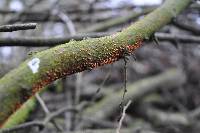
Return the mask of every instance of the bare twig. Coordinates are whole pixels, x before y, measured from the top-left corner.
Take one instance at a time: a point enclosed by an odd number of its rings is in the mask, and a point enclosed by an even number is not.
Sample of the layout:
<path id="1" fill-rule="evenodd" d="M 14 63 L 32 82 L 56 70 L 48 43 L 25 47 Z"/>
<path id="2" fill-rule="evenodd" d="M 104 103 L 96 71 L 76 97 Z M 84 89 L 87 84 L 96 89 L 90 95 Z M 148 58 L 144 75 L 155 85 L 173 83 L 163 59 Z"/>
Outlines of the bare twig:
<path id="1" fill-rule="evenodd" d="M 68 16 L 68 15 L 60 11 L 55 10 L 55 14 L 57 14 L 60 19 L 65 23 L 71 35 L 75 35 L 76 33 L 75 27 L 72 21 Z"/>
<path id="2" fill-rule="evenodd" d="M 50 112 L 45 103 L 39 95 L 37 92 L 35 96 L 36 96 L 36 98 L 40 104 L 46 115 L 48 115 Z"/>
<path id="3" fill-rule="evenodd" d="M 15 131 L 21 130 L 32 127 L 41 127 L 41 128 L 46 126 L 46 124 L 56 117 L 60 115 L 65 112 L 73 111 L 77 111 L 76 112 L 81 109 L 85 107 L 88 103 L 86 102 L 82 102 L 82 103 L 75 107 L 66 107 L 60 108 L 60 109 L 56 111 L 51 113 L 48 115 L 42 120 L 41 121 L 37 120 L 29 122 L 22 124 L 19 125 L 11 128 L 8 128 L 0 130 L 0 133 L 9 133 Z"/>
<path id="4" fill-rule="evenodd" d="M 127 56 L 129 55 L 126 49 L 124 52 L 124 91 L 122 96 L 122 100 L 120 104 L 121 108 L 123 105 L 123 104 L 126 92 L 127 92 L 127 67 L 128 57 Z"/>
<path id="5" fill-rule="evenodd" d="M 110 78 L 112 68 L 111 67 L 108 73 L 107 73 L 104 79 L 100 85 L 99 85 L 98 89 L 97 89 L 95 94 L 93 96 L 91 102 L 94 102 L 96 100 L 97 96 L 97 95 L 101 90 L 101 89 L 104 85 L 106 81 Z"/>
<path id="6" fill-rule="evenodd" d="M 36 98 L 40 104 L 46 115 L 47 117 L 50 113 L 50 112 L 48 108 L 43 100 L 37 92 L 36 94 Z M 61 127 L 56 123 L 54 119 L 50 120 L 52 121 L 52 123 L 58 131 L 63 131 Z"/>
<path id="7" fill-rule="evenodd" d="M 24 24 L 20 24 L 6 25 L 0 26 L 0 32 L 11 32 L 20 30 L 24 30 L 35 29 L 37 24 L 35 23 L 26 23 Z"/>
<path id="8" fill-rule="evenodd" d="M 120 128 L 121 130 L 122 123 L 126 115 L 126 111 L 130 105 L 131 104 L 131 100 L 129 100 L 127 104 L 125 105 L 127 106 L 124 106 L 121 118 L 120 119 L 118 126 L 116 130 L 116 133 L 120 133 Z"/>
<path id="9" fill-rule="evenodd" d="M 26 129 L 32 127 L 44 127 L 45 126 L 43 122 L 39 121 L 32 121 L 30 122 L 24 123 L 14 127 L 10 128 L 8 128 L 0 130 L 0 133 L 11 133 L 12 132 L 21 130 Z"/>

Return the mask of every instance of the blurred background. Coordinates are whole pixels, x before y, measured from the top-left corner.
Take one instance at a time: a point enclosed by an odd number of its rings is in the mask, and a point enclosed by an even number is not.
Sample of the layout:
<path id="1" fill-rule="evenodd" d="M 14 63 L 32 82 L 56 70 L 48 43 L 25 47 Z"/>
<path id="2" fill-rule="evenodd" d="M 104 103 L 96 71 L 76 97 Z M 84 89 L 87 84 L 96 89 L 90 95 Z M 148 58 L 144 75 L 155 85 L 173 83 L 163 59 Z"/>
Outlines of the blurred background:
<path id="1" fill-rule="evenodd" d="M 142 46 L 129 56 L 127 62 L 123 60 L 96 69 L 65 77 L 56 81 L 47 87 L 35 97 L 25 106 L 28 113 L 24 116 L 22 121 L 18 122 L 14 125 L 37 121 L 41 121 L 53 114 L 58 113 L 51 120 L 43 125 L 36 125 L 21 129 L 16 132 L 28 132 L 32 133 L 37 132 L 45 133 L 50 132 L 75 132 L 88 129 L 92 132 L 114 132 L 118 126 L 122 111 L 120 104 L 125 106 L 129 99 L 133 101 L 127 110 L 127 114 L 123 121 L 122 128 L 123 132 L 141 132 L 184 133 L 191 132 L 198 133 L 200 129 L 200 42 L 200 2 L 197 0 L 192 3 L 184 12 L 155 34 L 155 38 L 144 42 Z M 0 0 L 0 25 L 10 24 L 27 23 L 32 22 L 37 23 L 37 28 L 33 30 L 0 33 L 0 77 L 2 77 L 8 72 L 19 65 L 22 62 L 36 52 L 53 47 L 58 44 L 68 42 L 75 35 L 79 40 L 91 37 L 99 37 L 111 34 L 120 31 L 136 21 L 140 19 L 163 3 L 163 0 Z M 124 88 L 128 88 L 124 100 L 123 97 Z M 72 106 L 75 110 L 66 110 Z M 55 38 L 58 42 L 50 42 Z M 36 45 L 39 38 L 42 41 Z"/>

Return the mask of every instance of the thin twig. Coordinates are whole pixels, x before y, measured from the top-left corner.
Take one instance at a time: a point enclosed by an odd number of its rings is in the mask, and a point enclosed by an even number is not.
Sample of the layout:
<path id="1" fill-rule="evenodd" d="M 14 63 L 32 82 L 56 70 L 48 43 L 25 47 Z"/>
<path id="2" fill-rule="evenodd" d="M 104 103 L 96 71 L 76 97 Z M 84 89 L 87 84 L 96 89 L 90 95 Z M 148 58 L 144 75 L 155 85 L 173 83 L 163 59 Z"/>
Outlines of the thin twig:
<path id="1" fill-rule="evenodd" d="M 124 58 L 123 56 L 124 62 L 124 90 L 122 98 L 120 105 L 119 105 L 121 110 L 124 110 L 122 109 L 125 96 L 125 95 L 127 91 L 127 64 L 128 60 L 129 60 L 127 56 L 129 56 L 130 55 L 127 50 L 126 48 L 124 51 Z"/>
<path id="2" fill-rule="evenodd" d="M 126 111 L 130 105 L 132 101 L 130 99 L 127 104 L 125 105 L 127 106 L 124 106 L 122 114 L 117 128 L 116 131 L 116 133 L 120 133 L 120 128 L 121 130 L 122 123 L 126 115 Z"/>
<path id="3" fill-rule="evenodd" d="M 39 95 L 37 92 L 35 96 L 36 96 L 36 98 L 40 104 L 42 108 L 46 115 L 48 115 L 50 112 L 45 103 Z"/>
<path id="4" fill-rule="evenodd" d="M 18 24 L 8 25 L 4 25 L 0 26 L 0 32 L 10 32 L 22 30 L 26 30 L 35 29 L 37 24 L 35 23 L 27 23 L 23 24 Z"/>
<path id="5" fill-rule="evenodd" d="M 45 126 L 43 122 L 41 121 L 30 121 L 32 122 L 27 122 L 19 125 L 11 128 L 2 129 L 1 128 L 0 133 L 9 133 L 21 130 L 26 129 L 32 127 L 44 127 Z"/>
<path id="6" fill-rule="evenodd" d="M 42 108 L 46 115 L 47 117 L 50 113 L 50 112 L 48 108 L 43 100 L 37 92 L 36 94 L 36 98 L 40 104 Z M 61 127 L 58 125 L 54 119 L 51 120 L 52 123 L 58 131 L 63 131 Z"/>
<path id="7" fill-rule="evenodd" d="M 123 99 L 124 101 L 125 94 L 127 91 L 127 65 L 128 57 L 125 56 L 124 59 L 124 88 Z"/>
<path id="8" fill-rule="evenodd" d="M 65 23 L 71 35 L 75 35 L 76 33 L 75 27 L 72 21 L 68 16 L 67 14 L 60 11 L 55 10 L 55 14 L 57 14 L 60 19 Z"/>
<path id="9" fill-rule="evenodd" d="M 56 111 L 51 113 L 48 115 L 42 120 L 41 121 L 37 120 L 29 122 L 24 123 L 11 128 L 2 129 L 1 128 L 0 133 L 9 133 L 15 131 L 21 130 L 32 127 L 36 126 L 37 127 L 41 127 L 41 128 L 46 126 L 46 124 L 56 117 L 60 115 L 65 112 L 74 111 L 78 112 L 76 111 L 80 110 L 85 107 L 88 103 L 86 102 L 82 102 L 82 103 L 75 107 L 66 107 L 60 108 L 60 109 Z"/>
<path id="10" fill-rule="evenodd" d="M 92 98 L 91 102 L 94 102 L 96 100 L 97 96 L 97 95 L 101 90 L 101 89 L 104 85 L 106 81 L 110 78 L 111 72 L 111 66 L 109 71 L 100 85 L 96 91 L 96 92 Z"/>

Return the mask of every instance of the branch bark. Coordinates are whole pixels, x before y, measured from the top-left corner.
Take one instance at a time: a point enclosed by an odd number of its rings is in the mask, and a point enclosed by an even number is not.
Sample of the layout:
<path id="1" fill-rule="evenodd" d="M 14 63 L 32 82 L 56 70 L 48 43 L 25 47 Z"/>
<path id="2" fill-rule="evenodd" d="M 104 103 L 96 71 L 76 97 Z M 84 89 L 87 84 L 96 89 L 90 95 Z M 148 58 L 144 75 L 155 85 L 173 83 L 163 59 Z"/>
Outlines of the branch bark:
<path id="1" fill-rule="evenodd" d="M 30 99 L 25 103 L 23 105 L 21 108 L 11 115 L 4 125 L 3 129 L 4 128 L 9 128 L 17 125 L 21 123 L 22 123 L 27 120 L 27 119 L 30 115 L 30 114 L 34 109 L 36 106 L 36 102 L 34 97 Z"/>
<path id="2" fill-rule="evenodd" d="M 17 68 L 13 70 L 4 76 L 0 81 L 0 128 L 11 114 L 17 110 L 21 105 L 42 88 L 50 83 L 55 80 L 64 76 L 69 75 L 86 70 L 90 70 L 97 67 L 112 63 L 124 57 L 124 54 L 128 52 L 131 53 L 136 49 L 141 46 L 142 40 L 149 38 L 156 31 L 168 23 L 184 9 L 188 6 L 191 0 L 167 0 L 163 5 L 148 15 L 143 19 L 137 22 L 120 32 L 113 35 L 100 38 L 90 39 L 85 40 L 81 41 L 70 41 L 69 43 L 58 46 L 51 49 L 40 52 L 34 55 L 29 59 L 28 59 Z"/>
<path id="3" fill-rule="evenodd" d="M 26 23 L 24 24 L 20 24 L 6 25 L 0 26 L 0 32 L 10 32 L 22 30 L 26 30 L 35 29 L 37 24 L 35 23 Z"/>
<path id="4" fill-rule="evenodd" d="M 61 44 L 67 43 L 71 40 L 82 40 L 85 38 L 96 38 L 106 36 L 113 34 L 114 33 L 108 32 L 97 32 L 95 33 L 88 33 L 72 35 L 61 37 L 50 37 L 46 38 L 42 37 L 27 37 L 9 38 L 0 38 L 0 47 L 5 46 L 17 46 L 34 47 L 42 47 L 47 46 L 52 47 Z M 185 43 L 200 43 L 200 37 L 191 35 L 179 35 L 175 34 L 165 33 L 157 32 L 159 33 L 155 33 L 155 37 L 159 39 L 159 41 L 170 41 L 174 42 L 179 41 Z"/>

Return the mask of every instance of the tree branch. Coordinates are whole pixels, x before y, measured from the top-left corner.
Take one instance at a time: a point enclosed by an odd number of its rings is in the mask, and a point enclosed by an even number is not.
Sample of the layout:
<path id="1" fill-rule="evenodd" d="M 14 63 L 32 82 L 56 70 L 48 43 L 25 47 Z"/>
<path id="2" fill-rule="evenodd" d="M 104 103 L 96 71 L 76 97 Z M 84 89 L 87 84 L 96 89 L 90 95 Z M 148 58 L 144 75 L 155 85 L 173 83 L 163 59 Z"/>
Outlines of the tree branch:
<path id="1" fill-rule="evenodd" d="M 35 29 L 37 24 L 35 23 L 27 23 L 25 24 L 20 24 L 6 25 L 0 26 L 0 32 L 11 32 L 15 31 L 24 30 Z"/>
<path id="2" fill-rule="evenodd" d="M 191 0 L 167 0 L 163 5 L 151 13 L 141 20 L 137 22 L 120 32 L 113 35 L 100 38 L 81 40 L 83 41 L 70 41 L 69 43 L 61 45 L 45 51 L 39 52 L 29 59 L 28 59 L 17 68 L 7 74 L 2 78 L 0 80 L 0 128 L 11 114 L 17 110 L 21 105 L 42 88 L 55 80 L 64 76 L 69 75 L 86 70 L 90 70 L 97 67 L 112 63 L 118 60 L 124 56 L 124 52 L 132 52 L 136 49 L 141 46 L 142 40 L 149 38 L 155 32 L 168 23 L 184 9 L 188 6 Z"/>
<path id="3" fill-rule="evenodd" d="M 36 101 L 34 97 L 33 97 L 30 99 L 25 103 L 23 105 L 21 108 L 11 115 L 4 125 L 3 129 L 4 128 L 10 128 L 22 123 L 25 122 L 30 115 L 31 112 L 35 109 L 36 105 Z"/>
<path id="4" fill-rule="evenodd" d="M 131 100 L 127 102 L 129 103 L 126 104 L 126 106 L 124 106 L 121 118 L 120 119 L 119 124 L 116 130 L 116 133 L 120 133 L 120 130 L 122 126 L 123 121 L 126 115 L 126 111 L 130 105 L 132 101 Z"/>
<path id="5" fill-rule="evenodd" d="M 50 37 L 46 38 L 42 37 L 28 37 L 22 38 L 0 38 L 0 47 L 3 46 L 21 46 L 32 47 L 49 46 L 55 46 L 61 44 L 67 43 L 71 40 L 83 40 L 85 38 L 97 38 L 105 36 L 112 34 L 108 32 L 99 32 L 97 33 L 88 33 L 72 35 L 67 36 L 63 37 Z"/>
<path id="6" fill-rule="evenodd" d="M 94 33 L 90 33 L 78 34 L 70 36 L 58 37 L 50 37 L 46 38 L 42 37 L 26 37 L 8 38 L 0 38 L 0 47 L 5 46 L 17 46 L 34 47 L 40 47 L 47 46 L 52 47 L 61 44 L 67 43 L 71 40 L 82 40 L 85 38 L 96 38 L 105 36 L 113 34 L 114 33 L 108 32 L 98 32 Z M 155 37 L 159 39 L 159 41 L 179 41 L 185 43 L 200 43 L 200 37 L 191 35 L 179 35 L 175 34 L 165 33 L 157 32 L 159 33 L 155 33 Z"/>

